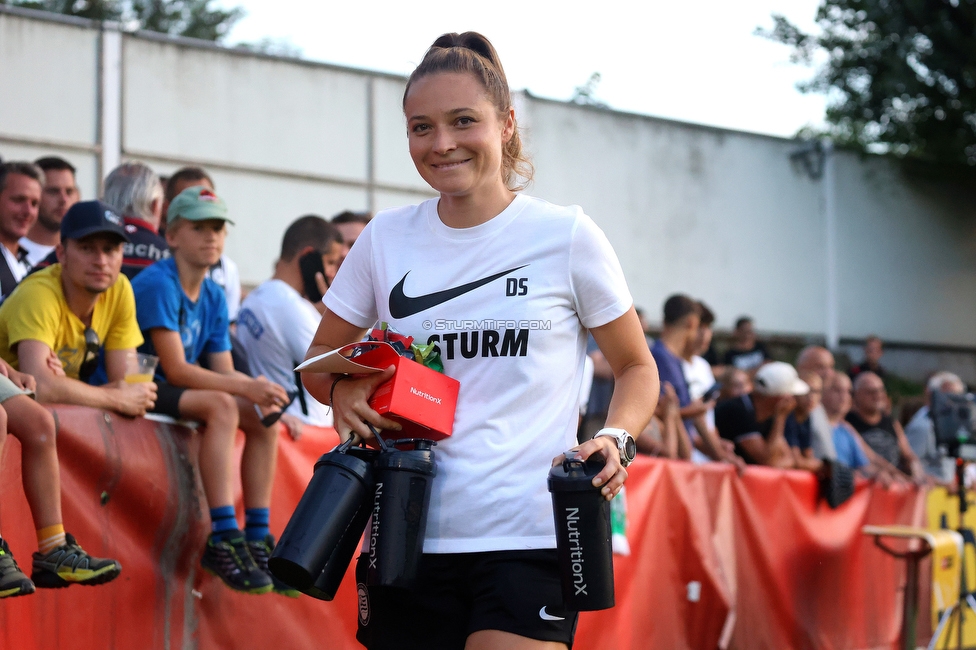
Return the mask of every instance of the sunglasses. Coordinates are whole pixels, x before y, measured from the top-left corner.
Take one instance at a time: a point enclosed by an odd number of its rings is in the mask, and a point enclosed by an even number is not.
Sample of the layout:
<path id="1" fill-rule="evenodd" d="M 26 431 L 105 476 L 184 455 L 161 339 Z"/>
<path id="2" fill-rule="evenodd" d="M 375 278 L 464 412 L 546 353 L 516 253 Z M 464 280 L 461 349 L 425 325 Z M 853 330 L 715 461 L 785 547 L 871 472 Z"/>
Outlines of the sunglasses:
<path id="1" fill-rule="evenodd" d="M 85 351 L 84 358 L 79 369 L 79 379 L 86 382 L 94 373 L 98 365 L 98 355 L 100 347 L 100 340 L 98 334 L 91 327 L 87 327 L 84 332 L 85 342 Z"/>

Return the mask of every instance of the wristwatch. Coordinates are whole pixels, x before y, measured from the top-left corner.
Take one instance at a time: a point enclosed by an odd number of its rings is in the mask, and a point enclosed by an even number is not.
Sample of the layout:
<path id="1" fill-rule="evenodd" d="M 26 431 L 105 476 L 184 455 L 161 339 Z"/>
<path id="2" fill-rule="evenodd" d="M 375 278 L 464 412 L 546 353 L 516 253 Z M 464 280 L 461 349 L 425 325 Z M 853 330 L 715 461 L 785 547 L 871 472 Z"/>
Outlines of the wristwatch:
<path id="1" fill-rule="evenodd" d="M 634 459 L 636 455 L 636 444 L 635 440 L 626 430 L 617 428 L 603 428 L 594 435 L 594 438 L 602 436 L 612 437 L 616 442 L 619 453 L 621 465 L 626 468 Z"/>

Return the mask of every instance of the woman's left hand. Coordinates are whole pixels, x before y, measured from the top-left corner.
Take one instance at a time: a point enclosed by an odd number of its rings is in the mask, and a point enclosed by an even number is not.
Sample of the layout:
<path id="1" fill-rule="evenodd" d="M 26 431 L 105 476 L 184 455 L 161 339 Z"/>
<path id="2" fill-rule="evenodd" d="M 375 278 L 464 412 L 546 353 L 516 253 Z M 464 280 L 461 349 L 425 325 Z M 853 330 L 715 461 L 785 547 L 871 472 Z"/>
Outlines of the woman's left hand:
<path id="1" fill-rule="evenodd" d="M 605 467 L 592 480 L 594 487 L 601 487 L 601 493 L 608 502 L 613 499 L 623 486 L 628 476 L 628 472 L 621 464 L 616 441 L 611 436 L 598 436 L 575 447 L 570 450 L 578 453 L 580 458 L 584 460 L 595 454 L 602 454 L 606 460 Z M 566 458 L 565 453 L 553 459 L 552 466 L 560 465 Z"/>

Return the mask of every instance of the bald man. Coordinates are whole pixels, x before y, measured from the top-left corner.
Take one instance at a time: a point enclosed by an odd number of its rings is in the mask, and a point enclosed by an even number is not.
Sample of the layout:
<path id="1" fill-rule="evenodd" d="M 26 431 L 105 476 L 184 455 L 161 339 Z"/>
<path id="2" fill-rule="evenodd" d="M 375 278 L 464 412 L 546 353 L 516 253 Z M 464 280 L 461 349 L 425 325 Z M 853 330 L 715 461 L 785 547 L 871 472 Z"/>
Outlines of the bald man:
<path id="1" fill-rule="evenodd" d="M 921 481 L 926 477 L 921 463 L 911 447 L 900 424 L 886 413 L 888 399 L 884 384 L 879 376 L 869 371 L 864 371 L 854 380 L 853 406 L 846 419 L 858 432 L 866 443 L 876 454 L 896 467 L 903 469 L 916 481 Z"/>
<path id="2" fill-rule="evenodd" d="M 817 405 L 810 413 L 810 422 L 812 451 L 814 458 L 837 460 L 837 454 L 833 439 L 832 429 L 822 403 Z M 820 377 L 823 386 L 834 372 L 834 358 L 831 352 L 824 347 L 811 345 L 802 349 L 797 358 L 796 367 L 799 374 L 814 374 Z"/>

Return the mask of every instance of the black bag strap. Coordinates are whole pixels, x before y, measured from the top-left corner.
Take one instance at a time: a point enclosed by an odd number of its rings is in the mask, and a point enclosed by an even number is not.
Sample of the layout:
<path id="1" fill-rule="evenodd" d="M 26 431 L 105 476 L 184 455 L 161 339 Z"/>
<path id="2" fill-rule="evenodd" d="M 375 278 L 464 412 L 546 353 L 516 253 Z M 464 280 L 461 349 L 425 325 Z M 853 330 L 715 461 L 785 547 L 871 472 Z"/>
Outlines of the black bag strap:
<path id="1" fill-rule="evenodd" d="M 12 271 L 9 266 L 6 256 L 0 253 L 0 260 L 2 260 L 2 264 L 0 264 L 0 296 L 5 297 L 9 295 L 17 285 L 18 283 L 14 276 Z"/>

